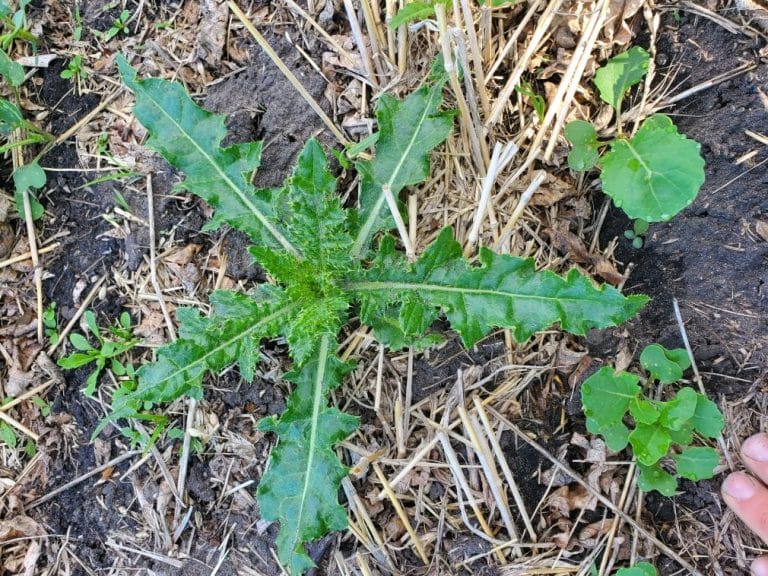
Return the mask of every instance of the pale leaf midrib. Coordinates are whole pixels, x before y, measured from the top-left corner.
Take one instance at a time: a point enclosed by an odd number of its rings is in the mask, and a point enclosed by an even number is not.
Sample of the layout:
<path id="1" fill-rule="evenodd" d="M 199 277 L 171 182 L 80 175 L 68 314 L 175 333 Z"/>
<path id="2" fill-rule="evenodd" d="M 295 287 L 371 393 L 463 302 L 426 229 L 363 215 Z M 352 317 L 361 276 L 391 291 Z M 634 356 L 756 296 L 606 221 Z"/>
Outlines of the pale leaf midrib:
<path id="1" fill-rule="evenodd" d="M 310 423 L 310 436 L 308 449 L 308 455 L 296 525 L 293 542 L 302 542 L 301 531 L 303 523 L 304 510 L 310 491 L 310 479 L 315 457 L 317 451 L 316 447 L 320 412 L 323 402 L 324 381 L 330 345 L 328 335 L 322 335 L 318 354 L 318 362 L 317 373 L 314 379 L 312 413 Z"/>
<path id="2" fill-rule="evenodd" d="M 294 308 L 298 307 L 298 303 L 291 303 L 262 318 L 248 328 L 230 339 L 220 342 L 218 346 L 208 351 L 203 355 L 192 362 L 180 368 L 171 374 L 163 378 L 161 382 L 165 382 L 184 374 L 192 368 L 204 362 L 210 357 L 220 352 L 239 340 L 243 339 L 264 326 L 266 324 L 275 320 L 279 317 L 288 313 Z"/>
<path id="3" fill-rule="evenodd" d="M 232 189 L 258 220 L 283 247 L 294 255 L 299 256 L 298 250 L 271 224 L 267 218 L 251 201 L 204 149 L 198 143 L 176 120 L 173 116 L 168 113 L 154 97 L 150 94 L 148 90 L 140 85 L 141 80 L 137 80 L 145 97 L 150 100 L 155 107 L 165 116 L 192 145 L 208 162 L 214 168 L 216 172 L 231 190 Z"/>
<path id="4" fill-rule="evenodd" d="M 355 240 L 352 250 L 353 257 L 359 257 L 366 242 L 368 241 L 370 232 L 380 212 L 385 201 L 384 189 L 382 184 L 380 193 L 375 203 L 373 208 L 369 213 Z M 417 126 L 408 143 L 403 154 L 401 154 L 400 159 L 385 185 L 390 187 L 398 175 L 410 150 L 413 148 L 422 127 L 428 118 L 432 107 L 432 99 L 437 93 L 437 91 L 430 91 L 428 100 Z"/>
<path id="5" fill-rule="evenodd" d="M 346 286 L 348 290 L 362 292 L 410 290 L 417 291 L 430 291 L 460 294 L 492 296 L 515 299 L 531 299 L 558 302 L 569 301 L 580 302 L 585 301 L 595 301 L 599 303 L 603 301 L 602 292 L 598 293 L 595 298 L 566 298 L 559 296 L 550 297 L 546 296 L 531 294 L 506 292 L 497 290 L 477 288 L 467 288 L 427 283 L 368 281 L 364 282 L 353 282 Z"/>

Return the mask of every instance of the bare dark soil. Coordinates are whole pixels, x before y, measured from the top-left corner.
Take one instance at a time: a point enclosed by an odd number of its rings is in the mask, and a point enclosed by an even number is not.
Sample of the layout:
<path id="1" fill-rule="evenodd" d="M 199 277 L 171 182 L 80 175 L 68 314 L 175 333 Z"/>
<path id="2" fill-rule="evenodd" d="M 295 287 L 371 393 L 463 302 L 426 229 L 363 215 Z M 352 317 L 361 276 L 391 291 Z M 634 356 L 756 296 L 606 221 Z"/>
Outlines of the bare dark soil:
<path id="1" fill-rule="evenodd" d="M 643 250 L 635 250 L 622 238 L 618 254 L 619 260 L 636 263 L 627 290 L 650 294 L 654 301 L 630 325 L 585 339 L 592 355 L 610 361 L 622 340 L 628 337 L 634 349 L 654 340 L 668 346 L 680 346 L 678 327 L 672 313 L 671 298 L 678 298 L 706 389 L 714 399 L 733 399 L 765 388 L 768 346 L 768 242 L 754 232 L 757 221 L 768 222 L 768 163 L 768 149 L 743 133 L 748 129 L 764 133 L 768 124 L 768 67 L 759 46 L 706 20 L 684 15 L 679 25 L 670 14 L 665 16 L 657 64 L 663 69 L 677 63 L 683 87 L 692 86 L 747 61 L 759 63 L 755 70 L 689 98 L 671 111 L 681 131 L 701 142 L 707 165 L 707 183 L 695 203 L 671 222 L 652 226 Z M 81 187 L 93 173 L 57 172 L 44 203 L 54 215 L 56 228 L 70 230 L 64 247 L 45 265 L 54 275 L 45 283 L 46 299 L 57 302 L 63 323 L 78 308 L 72 294 L 79 280 L 87 283 L 118 268 L 137 269 L 148 249 L 146 230 L 136 226 L 125 240 L 103 237 L 109 226 L 100 216 L 114 207 L 114 191 L 119 189 L 137 215 L 147 213 L 146 198 L 117 182 Z M 217 574 L 235 574 L 238 566 L 247 566 L 267 575 L 280 574 L 270 550 L 276 528 L 258 526 L 256 507 L 238 501 L 225 506 L 212 506 L 220 494 L 209 483 L 235 467 L 229 486 L 256 478 L 253 461 L 268 450 L 265 439 L 251 437 L 253 428 L 243 424 L 235 430 L 254 443 L 247 453 L 203 454 L 192 457 L 188 487 L 196 511 L 194 544 L 182 568 L 142 557 L 133 568 L 160 574 L 196 575 L 210 573 L 226 535 L 217 528 L 232 525 L 236 544 Z M 259 185 L 275 185 L 283 181 L 302 142 L 323 129 L 307 105 L 259 50 L 250 46 L 245 69 L 210 87 L 202 103 L 209 109 L 228 114 L 231 141 L 263 139 L 265 146 Z M 83 482 L 33 513 L 54 534 L 69 534 L 69 544 L 90 570 L 108 569 L 114 562 L 113 552 L 104 546 L 105 537 L 133 534 L 141 507 L 139 493 L 157 491 L 155 480 L 137 474 L 132 481 Z M 88 439 L 101 415 L 80 393 L 87 370 L 68 373 L 66 387 L 55 392 L 54 411 L 71 414 L 82 433 L 72 459 L 64 450 L 55 454 L 47 486 L 55 488 L 127 449 L 116 430 L 107 431 L 99 458 Z M 178 177 L 159 161 L 153 175 L 157 228 L 177 234 L 174 242 L 210 244 L 220 236 L 199 232 L 206 217 L 197 201 L 182 201 L 169 194 Z M 282 389 L 269 382 L 244 386 L 225 375 L 207 400 L 223 423 L 249 413 L 256 418 L 282 410 Z M 418 359 L 415 367 L 417 400 L 448 384 L 459 366 L 487 365 L 502 352 L 495 342 L 467 354 L 453 340 L 430 360 Z M 75 97 L 69 82 L 59 79 L 60 65 L 47 69 L 39 100 L 53 110 L 52 132 L 61 132 L 99 103 L 95 96 Z M 546 463 L 531 449 L 505 434 L 502 442 L 516 477 L 532 479 L 522 490 L 532 509 L 545 490 L 532 480 Z M 717 480 L 697 484 L 685 483 L 675 502 L 707 522 L 722 514 Z M 688 546 L 669 525 L 676 519 L 672 500 L 647 496 L 645 516 L 672 547 Z M 318 101 L 323 101 L 324 80 L 277 34 L 268 38 Z M 555 435 L 556 413 L 533 410 L 523 424 L 545 436 L 553 452 L 584 424 L 575 416 L 567 431 Z M 241 279 L 258 279 L 240 236 L 229 231 L 225 244 L 229 257 L 228 273 Z M 79 168 L 74 142 L 62 143 L 42 163 L 53 168 Z M 731 575 L 743 571 L 719 550 L 701 550 L 701 570 L 709 574 L 715 564 Z M 603 229 L 603 241 L 622 235 L 628 224 L 618 211 L 611 211 Z M 98 300 L 95 310 L 105 317 L 115 317 L 124 305 L 118 298 Z M 84 18 L 107 18 L 90 1 L 83 6 Z M 312 552 L 319 562 L 325 560 L 330 540 L 325 539 Z M 755 148 L 759 153 L 738 166 L 735 160 Z M 129 468 L 126 462 L 113 471 L 116 479 Z M 471 541 L 455 547 L 470 550 Z M 675 566 L 667 566 L 664 573 L 674 574 Z"/>

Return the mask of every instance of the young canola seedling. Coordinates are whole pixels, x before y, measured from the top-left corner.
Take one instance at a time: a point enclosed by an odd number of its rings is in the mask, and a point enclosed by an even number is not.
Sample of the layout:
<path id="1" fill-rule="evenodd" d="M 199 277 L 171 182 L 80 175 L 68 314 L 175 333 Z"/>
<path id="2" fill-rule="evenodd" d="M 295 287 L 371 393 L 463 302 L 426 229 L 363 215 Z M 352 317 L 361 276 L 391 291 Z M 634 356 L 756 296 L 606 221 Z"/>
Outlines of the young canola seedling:
<path id="1" fill-rule="evenodd" d="M 673 496 L 676 490 L 678 476 L 695 481 L 711 478 L 719 459 L 717 451 L 711 447 L 693 446 L 695 434 L 707 438 L 717 438 L 722 432 L 724 419 L 716 404 L 703 395 L 688 387 L 680 388 L 672 399 L 665 401 L 649 399 L 643 392 L 639 376 L 625 371 L 616 373 L 612 367 L 603 367 L 584 382 L 581 388 L 582 403 L 589 431 L 604 437 L 608 448 L 618 452 L 631 444 L 639 470 L 638 486 L 645 491 L 655 490 L 666 496 Z M 648 372 L 648 386 L 655 381 L 664 386 L 677 382 L 690 365 L 686 349 L 668 350 L 657 344 L 651 344 L 644 349 L 640 357 L 641 366 Z M 668 471 L 673 463 L 675 472 Z"/>
<path id="2" fill-rule="evenodd" d="M 607 142 L 598 140 L 597 132 L 590 122 L 575 120 L 566 126 L 565 135 L 573 146 L 568 158 L 569 167 L 578 171 L 587 171 L 598 165 L 601 169 L 600 177 L 603 191 L 631 218 L 651 222 L 666 221 L 692 203 L 705 180 L 704 161 L 701 156 L 699 143 L 680 134 L 670 117 L 662 114 L 655 114 L 644 121 L 635 135 L 630 138 L 621 132 L 621 105 L 627 90 L 642 80 L 648 70 L 649 54 L 638 46 L 609 59 L 607 64 L 597 71 L 595 80 L 601 99 L 613 107 L 617 118 L 617 138 Z M 607 146 L 610 151 L 602 152 Z"/>
<path id="3" fill-rule="evenodd" d="M 445 78 L 435 73 L 430 82 L 402 101 L 385 94 L 380 97 L 376 111 L 378 126 L 373 158 L 355 162 L 360 184 L 357 209 L 343 207 L 323 149 L 315 138 L 308 141 L 283 187 L 257 190 L 250 181 L 260 162 L 261 142 L 220 147 L 226 132 L 223 116 L 211 114 L 193 103 L 180 84 L 158 79 L 138 79 L 136 70 L 120 57 L 118 65 L 124 82 L 136 95 L 134 113 L 150 134 L 147 144 L 186 176 L 179 186 L 205 199 L 215 210 L 209 229 L 224 223 L 246 233 L 252 240 L 251 254 L 273 279 L 245 294 L 221 289 L 210 295 L 213 311 L 207 318 L 194 309 L 178 309 L 179 339 L 157 350 L 156 362 L 139 368 L 136 390 L 113 399 L 109 420 L 143 416 L 154 407 L 186 396 L 202 398 L 204 374 L 236 364 L 243 379 L 253 381 L 261 340 L 282 337 L 287 342 L 293 366 L 284 378 L 295 386 L 282 415 L 265 419 L 259 427 L 279 437 L 257 491 L 263 519 L 281 522 L 277 543 L 278 557 L 292 574 L 300 574 L 313 566 L 303 543 L 346 527 L 346 514 L 337 497 L 340 481 L 348 471 L 333 450 L 334 444 L 354 432 L 358 419 L 328 405 L 329 394 L 355 366 L 337 357 L 337 334 L 355 313 L 389 349 L 427 345 L 433 339 L 429 329 L 441 313 L 469 347 L 497 327 L 508 328 L 519 342 L 556 323 L 573 334 L 618 324 L 634 316 L 648 299 L 640 294 L 626 297 L 611 286 L 597 285 L 574 269 L 562 277 L 548 271 L 535 271 L 534 261 L 481 249 L 476 265 L 465 259 L 451 229 L 446 227 L 414 263 L 410 263 L 389 234 L 373 240 L 395 226 L 386 198 L 387 191 L 396 197 L 407 186 L 422 182 L 430 175 L 429 153 L 446 139 L 453 126 L 453 113 L 440 111 Z"/>

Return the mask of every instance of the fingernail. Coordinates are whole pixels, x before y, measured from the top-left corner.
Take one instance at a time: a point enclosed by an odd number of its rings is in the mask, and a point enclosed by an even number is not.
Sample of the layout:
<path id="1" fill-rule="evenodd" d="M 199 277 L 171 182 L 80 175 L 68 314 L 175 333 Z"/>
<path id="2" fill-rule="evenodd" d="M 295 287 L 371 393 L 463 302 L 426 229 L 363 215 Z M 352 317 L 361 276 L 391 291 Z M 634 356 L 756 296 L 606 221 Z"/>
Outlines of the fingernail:
<path id="1" fill-rule="evenodd" d="M 747 439 L 743 445 L 742 450 L 743 454 L 756 461 L 763 462 L 768 461 L 768 436 L 762 434 L 758 434 Z"/>
<path id="2" fill-rule="evenodd" d="M 751 568 L 751 572 L 752 576 L 768 576 L 768 558 L 762 557 L 757 559 L 752 563 Z"/>
<path id="3" fill-rule="evenodd" d="M 723 491 L 735 499 L 741 501 L 751 498 L 755 493 L 756 487 L 752 479 L 745 474 L 739 473 L 733 473 L 725 481 L 723 485 Z"/>

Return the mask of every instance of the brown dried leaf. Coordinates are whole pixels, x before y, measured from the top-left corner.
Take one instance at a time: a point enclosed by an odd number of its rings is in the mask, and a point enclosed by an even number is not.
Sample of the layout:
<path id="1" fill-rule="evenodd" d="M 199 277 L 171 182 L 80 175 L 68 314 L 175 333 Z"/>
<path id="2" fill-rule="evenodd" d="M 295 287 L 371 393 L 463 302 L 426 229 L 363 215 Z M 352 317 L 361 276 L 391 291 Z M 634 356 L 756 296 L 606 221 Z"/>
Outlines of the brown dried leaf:
<path id="1" fill-rule="evenodd" d="M 220 63 L 223 53 L 227 31 L 228 9 L 225 0 L 201 0 L 199 4 L 200 10 L 200 24 L 197 28 L 198 32 L 195 43 L 195 57 L 203 61 L 211 68 L 216 68 Z"/>
<path id="2" fill-rule="evenodd" d="M 581 264 L 590 264 L 595 267 L 595 272 L 607 282 L 615 286 L 620 285 L 624 279 L 612 263 L 603 254 L 591 254 L 580 238 L 567 229 L 567 222 L 564 226 L 559 225 L 543 230 L 557 250 L 561 253 L 567 254 L 575 262 Z"/>
<path id="3" fill-rule="evenodd" d="M 756 232 L 764 241 L 768 242 L 768 222 L 762 220 L 758 220 L 755 225 Z"/>
<path id="4" fill-rule="evenodd" d="M 645 0 L 610 0 L 608 4 L 608 13 L 604 27 L 604 33 L 607 40 L 614 43 L 622 46 L 628 44 L 632 38 L 632 33 L 628 22 L 639 10 L 643 5 Z"/>

